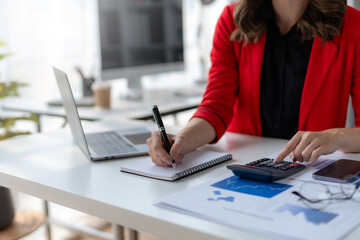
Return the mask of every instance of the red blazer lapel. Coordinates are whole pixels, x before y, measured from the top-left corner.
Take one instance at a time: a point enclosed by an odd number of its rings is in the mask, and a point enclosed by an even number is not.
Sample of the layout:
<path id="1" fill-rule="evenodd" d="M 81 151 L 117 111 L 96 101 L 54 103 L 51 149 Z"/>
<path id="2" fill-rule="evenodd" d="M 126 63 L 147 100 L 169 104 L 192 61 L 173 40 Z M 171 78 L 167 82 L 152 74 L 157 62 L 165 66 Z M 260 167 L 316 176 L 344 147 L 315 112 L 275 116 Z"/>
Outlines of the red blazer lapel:
<path id="1" fill-rule="evenodd" d="M 239 71 L 245 71 L 247 78 L 246 84 L 249 84 L 250 87 L 247 89 L 251 89 L 250 93 L 251 97 L 251 106 L 247 106 L 252 110 L 248 112 L 252 115 L 250 118 L 252 121 L 251 125 L 252 131 L 254 135 L 261 135 L 261 128 L 260 105 L 260 84 L 263 59 L 266 40 L 266 33 L 264 33 L 257 43 L 250 43 L 243 49 L 246 50 L 247 62 L 246 66 L 239 66 L 243 69 Z"/>
<path id="2" fill-rule="evenodd" d="M 312 49 L 310 57 L 302 95 L 300 107 L 299 122 L 299 130 L 303 130 L 305 127 L 306 121 L 311 111 L 312 104 L 317 97 L 321 97 L 321 88 L 325 81 L 333 60 L 337 53 L 338 47 L 339 38 L 335 37 L 333 41 L 329 41 L 323 44 L 321 38 L 314 38 Z"/>

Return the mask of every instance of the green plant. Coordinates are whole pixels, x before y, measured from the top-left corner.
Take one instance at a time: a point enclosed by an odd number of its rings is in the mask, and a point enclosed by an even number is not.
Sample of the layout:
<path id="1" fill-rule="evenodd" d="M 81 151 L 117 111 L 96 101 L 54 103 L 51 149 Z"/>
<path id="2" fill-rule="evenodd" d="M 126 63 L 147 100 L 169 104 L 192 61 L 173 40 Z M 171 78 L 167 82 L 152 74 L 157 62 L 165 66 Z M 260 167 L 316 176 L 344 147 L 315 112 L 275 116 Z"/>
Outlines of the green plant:
<path id="1" fill-rule="evenodd" d="M 31 114 L 27 116 L 5 117 L 0 111 L 0 141 L 14 136 L 30 134 L 30 131 L 25 131 L 13 130 L 14 127 L 17 121 L 23 120 L 28 121 L 32 121 L 36 123 L 39 121 L 37 116 L 35 114 Z M 18 89 L 21 87 L 27 86 L 27 84 L 21 83 L 15 81 L 3 82 L 0 81 L 0 100 L 1 100 L 7 97 L 18 97 L 19 93 Z M 0 60 L 8 56 L 11 56 L 11 53 L 0 53 Z M 5 46 L 6 44 L 0 40 L 0 46 Z"/>
<path id="2" fill-rule="evenodd" d="M 1 53 L 0 55 L 0 59 L 1 61 L 4 57 L 9 56 L 12 54 L 10 53 Z M 5 46 L 6 44 L 0 40 L 0 46 Z"/>

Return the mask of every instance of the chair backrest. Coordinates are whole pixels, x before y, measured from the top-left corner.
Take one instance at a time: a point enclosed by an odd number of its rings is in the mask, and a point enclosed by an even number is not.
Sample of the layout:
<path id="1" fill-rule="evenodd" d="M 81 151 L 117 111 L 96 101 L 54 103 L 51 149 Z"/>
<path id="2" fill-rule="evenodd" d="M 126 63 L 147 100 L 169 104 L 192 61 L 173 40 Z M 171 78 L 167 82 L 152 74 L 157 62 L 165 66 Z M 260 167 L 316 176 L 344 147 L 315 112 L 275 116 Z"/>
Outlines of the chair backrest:
<path id="1" fill-rule="evenodd" d="M 347 114 L 346 123 L 346 128 L 351 128 L 355 127 L 355 123 L 354 112 L 351 100 L 351 98 L 350 96 L 349 101 Z"/>
<path id="2" fill-rule="evenodd" d="M 360 10 L 360 1 L 358 0 L 354 0 L 351 2 L 349 2 L 349 4 L 359 10 Z"/>

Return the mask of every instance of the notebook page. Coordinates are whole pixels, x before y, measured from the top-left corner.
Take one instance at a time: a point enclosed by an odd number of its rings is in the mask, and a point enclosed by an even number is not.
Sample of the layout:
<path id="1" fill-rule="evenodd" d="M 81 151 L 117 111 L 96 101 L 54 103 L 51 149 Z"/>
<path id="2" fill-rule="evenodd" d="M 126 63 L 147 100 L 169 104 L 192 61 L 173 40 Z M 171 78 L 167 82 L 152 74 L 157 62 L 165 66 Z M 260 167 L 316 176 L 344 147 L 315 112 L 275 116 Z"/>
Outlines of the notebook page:
<path id="1" fill-rule="evenodd" d="M 182 159 L 182 164 L 177 164 L 176 171 L 171 167 L 163 167 L 157 166 L 152 162 L 150 157 L 147 157 L 139 161 L 129 164 L 125 165 L 121 167 L 121 171 L 124 171 L 146 176 L 156 178 L 167 180 L 173 180 L 177 178 L 177 173 L 185 171 L 191 168 L 207 162 L 221 157 L 226 155 L 226 153 L 213 152 L 211 151 L 197 150 L 192 152 L 185 154 L 183 161 Z"/>

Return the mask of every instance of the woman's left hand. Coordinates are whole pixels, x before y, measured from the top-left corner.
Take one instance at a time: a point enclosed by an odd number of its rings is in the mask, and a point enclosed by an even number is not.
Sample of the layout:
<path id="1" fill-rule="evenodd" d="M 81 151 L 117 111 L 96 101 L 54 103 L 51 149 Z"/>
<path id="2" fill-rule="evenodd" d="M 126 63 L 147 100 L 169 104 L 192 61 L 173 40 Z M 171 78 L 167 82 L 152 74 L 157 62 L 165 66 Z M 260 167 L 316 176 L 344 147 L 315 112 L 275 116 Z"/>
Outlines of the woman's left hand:
<path id="1" fill-rule="evenodd" d="M 289 155 L 295 161 L 301 162 L 305 161 L 306 162 L 310 161 L 313 162 L 317 160 L 321 155 L 333 153 L 334 152 L 342 147 L 342 141 L 343 129 L 336 128 L 338 129 L 330 129 L 323 131 L 319 132 L 301 131 L 297 132 L 291 140 L 287 143 L 283 149 L 275 159 L 275 163 L 281 162 L 285 157 Z"/>

